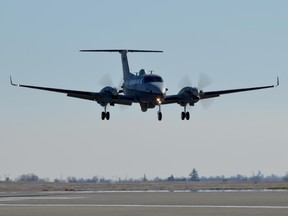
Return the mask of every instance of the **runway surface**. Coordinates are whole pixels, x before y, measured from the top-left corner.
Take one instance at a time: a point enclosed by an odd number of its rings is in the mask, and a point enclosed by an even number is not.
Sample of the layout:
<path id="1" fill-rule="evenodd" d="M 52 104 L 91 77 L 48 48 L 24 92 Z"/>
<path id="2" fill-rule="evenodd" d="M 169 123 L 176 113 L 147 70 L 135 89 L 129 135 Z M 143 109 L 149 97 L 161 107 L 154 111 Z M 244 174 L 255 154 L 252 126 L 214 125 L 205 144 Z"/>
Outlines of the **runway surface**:
<path id="1" fill-rule="evenodd" d="M 288 215 L 288 191 L 256 192 L 249 191 L 247 192 L 66 192 L 62 192 L 24 193 L 0 193 L 0 215 L 10 216 L 27 215 L 31 216 L 42 215 L 65 215 L 74 216 L 85 215 L 122 216 L 135 215 L 139 216 L 144 215 L 174 215 L 181 216 L 200 215 L 204 216 L 213 215 L 240 215 Z"/>

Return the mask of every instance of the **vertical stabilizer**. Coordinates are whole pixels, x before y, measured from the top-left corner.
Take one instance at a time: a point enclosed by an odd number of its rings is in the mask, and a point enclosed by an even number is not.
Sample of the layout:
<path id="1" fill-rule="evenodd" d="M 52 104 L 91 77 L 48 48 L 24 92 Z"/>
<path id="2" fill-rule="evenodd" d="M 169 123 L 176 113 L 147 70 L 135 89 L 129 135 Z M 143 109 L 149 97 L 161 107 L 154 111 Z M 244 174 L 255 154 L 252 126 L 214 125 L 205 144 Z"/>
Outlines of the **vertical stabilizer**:
<path id="1" fill-rule="evenodd" d="M 123 74 L 123 78 L 124 82 L 128 80 L 129 80 L 130 77 L 134 75 L 130 73 L 130 71 L 128 61 L 127 54 L 127 50 L 122 50 L 121 52 L 120 50 L 121 56 L 122 66 Z"/>

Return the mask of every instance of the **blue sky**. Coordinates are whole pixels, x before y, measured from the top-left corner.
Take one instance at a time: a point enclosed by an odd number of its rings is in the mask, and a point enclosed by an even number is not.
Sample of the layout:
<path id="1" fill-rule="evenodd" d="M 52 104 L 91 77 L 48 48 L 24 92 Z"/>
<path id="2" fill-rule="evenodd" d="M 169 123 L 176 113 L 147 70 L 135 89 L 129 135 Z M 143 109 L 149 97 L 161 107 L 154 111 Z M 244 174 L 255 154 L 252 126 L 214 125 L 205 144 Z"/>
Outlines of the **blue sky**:
<path id="1" fill-rule="evenodd" d="M 0 1 L 0 26 L 1 30 L 0 51 L 0 95 L 1 99 L 0 118 L 0 177 L 7 175 L 13 178 L 25 173 L 34 173 L 42 177 L 58 178 L 62 176 L 91 177 L 95 175 L 113 178 L 120 177 L 141 178 L 145 173 L 148 178 L 175 176 L 187 176 L 195 166 L 201 176 L 238 174 L 251 175 L 259 170 L 266 175 L 273 174 L 283 175 L 288 172 L 287 145 L 288 138 L 287 123 L 287 102 L 288 12 L 288 1 L 105 1 Z M 199 104 L 190 109 L 191 121 L 180 121 L 181 107 L 176 105 L 162 106 L 163 122 L 158 122 L 155 108 L 143 114 L 138 104 L 123 110 L 116 107 L 110 107 L 111 121 L 100 121 L 101 108 L 98 104 L 88 101 L 73 99 L 61 94 L 12 87 L 9 83 L 9 75 L 13 76 L 14 82 L 26 84 L 92 91 L 100 91 L 103 86 L 98 82 L 105 74 L 109 74 L 116 86 L 122 78 L 121 64 L 119 54 L 109 53 L 80 53 L 79 49 L 121 49 L 119 48 L 164 50 L 162 54 L 133 53 L 128 56 L 131 70 L 138 71 L 142 68 L 153 71 L 163 77 L 171 95 L 178 92 L 180 79 L 188 75 L 196 86 L 200 73 L 206 73 L 214 82 L 204 90 L 216 90 L 274 84 L 278 75 L 281 83 L 280 88 L 222 96 L 214 100 L 213 106 L 206 110 Z"/>

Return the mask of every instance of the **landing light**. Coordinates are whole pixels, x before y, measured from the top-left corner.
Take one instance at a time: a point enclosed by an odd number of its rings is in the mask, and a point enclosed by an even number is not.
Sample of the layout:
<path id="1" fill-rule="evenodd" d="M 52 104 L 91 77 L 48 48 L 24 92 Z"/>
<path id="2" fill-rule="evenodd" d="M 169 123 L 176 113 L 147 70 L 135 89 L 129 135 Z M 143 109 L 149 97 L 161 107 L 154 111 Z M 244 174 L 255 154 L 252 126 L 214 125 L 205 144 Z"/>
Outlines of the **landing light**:
<path id="1" fill-rule="evenodd" d="M 156 101 L 158 104 L 161 104 L 161 99 L 159 98 L 157 98 Z"/>

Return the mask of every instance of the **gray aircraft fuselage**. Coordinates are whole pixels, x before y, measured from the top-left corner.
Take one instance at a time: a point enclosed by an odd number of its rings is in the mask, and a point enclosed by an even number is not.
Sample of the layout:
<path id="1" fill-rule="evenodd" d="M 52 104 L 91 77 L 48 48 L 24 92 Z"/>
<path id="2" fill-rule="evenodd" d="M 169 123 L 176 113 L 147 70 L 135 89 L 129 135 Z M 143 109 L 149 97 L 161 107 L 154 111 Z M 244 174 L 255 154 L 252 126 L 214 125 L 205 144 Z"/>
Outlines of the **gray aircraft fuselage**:
<path id="1" fill-rule="evenodd" d="M 157 105 L 160 105 L 165 98 L 167 89 L 166 88 L 162 78 L 160 76 L 153 74 L 146 74 L 144 70 L 145 69 L 141 69 L 139 73 L 139 75 L 134 75 L 132 76 L 124 82 L 123 87 L 123 93 L 127 96 L 133 98 L 135 98 L 136 102 L 140 102 L 141 109 L 144 113 L 149 108 L 153 108 Z"/>

